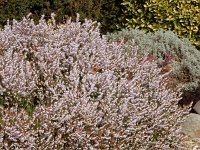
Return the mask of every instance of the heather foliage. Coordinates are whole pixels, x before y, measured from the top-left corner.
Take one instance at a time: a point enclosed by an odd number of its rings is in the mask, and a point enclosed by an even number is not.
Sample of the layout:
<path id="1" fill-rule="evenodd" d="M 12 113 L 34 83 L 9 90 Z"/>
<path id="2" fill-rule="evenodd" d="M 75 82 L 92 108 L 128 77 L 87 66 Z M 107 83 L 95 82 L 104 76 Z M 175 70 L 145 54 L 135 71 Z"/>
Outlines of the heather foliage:
<path id="1" fill-rule="evenodd" d="M 176 78 L 180 84 L 180 86 L 184 85 L 184 90 L 189 91 L 193 91 L 197 86 L 198 88 L 200 77 L 200 53 L 187 39 L 183 39 L 179 38 L 176 34 L 171 31 L 166 31 L 160 30 L 153 32 L 145 33 L 144 31 L 136 29 L 122 29 L 124 30 L 114 33 L 108 34 L 107 37 L 110 42 L 115 41 L 122 39 L 126 39 L 128 45 L 134 45 L 136 44 L 139 48 L 138 54 L 139 53 L 141 54 L 150 53 L 158 57 L 159 61 L 161 61 L 166 57 L 164 57 L 166 52 L 170 52 L 173 57 L 172 61 L 173 67 L 173 74 Z M 132 40 L 134 40 L 134 43 L 132 43 Z"/>
<path id="2" fill-rule="evenodd" d="M 98 24 L 87 19 L 82 25 L 77 18 L 76 22 L 69 21 L 63 25 L 56 25 L 53 16 L 52 21 L 48 23 L 42 17 L 39 24 L 35 24 L 33 20 L 25 17 L 22 22 L 13 21 L 13 25 L 7 25 L 0 33 L 0 44 L 1 48 L 0 63 L 0 89 L 3 105 L 0 110 L 0 149 L 90 149 L 171 149 L 169 148 L 179 149 L 183 148 L 181 142 L 184 137 L 179 131 L 181 122 L 187 113 L 185 109 L 179 110 L 176 104 L 180 98 L 180 90 L 174 91 L 168 88 L 165 79 L 166 74 L 161 75 L 160 70 L 157 66 L 156 62 L 150 60 L 146 56 L 142 58 L 137 55 L 137 47 L 115 42 L 108 43 L 105 37 L 100 36 Z M 30 117 L 24 110 L 19 110 L 19 105 L 22 101 L 28 103 L 37 103 L 36 107 Z M 10 107 L 14 102 L 16 106 Z"/>

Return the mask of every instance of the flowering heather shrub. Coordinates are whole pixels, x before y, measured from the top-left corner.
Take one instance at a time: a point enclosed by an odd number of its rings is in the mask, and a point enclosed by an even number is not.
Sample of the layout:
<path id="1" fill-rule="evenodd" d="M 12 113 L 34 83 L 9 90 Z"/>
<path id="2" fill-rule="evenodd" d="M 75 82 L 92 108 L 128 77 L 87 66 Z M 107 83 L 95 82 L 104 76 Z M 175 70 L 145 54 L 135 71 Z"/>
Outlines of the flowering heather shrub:
<path id="1" fill-rule="evenodd" d="M 0 45 L 1 47 L 0 64 L 1 85 L 0 90 L 6 102 L 10 106 L 12 102 L 16 102 L 16 106 L 11 107 L 0 107 L 0 145 L 0 149 L 53 149 L 57 150 L 64 149 L 150 149 L 183 149 L 181 142 L 184 138 L 180 132 L 180 125 L 187 113 L 186 109 L 179 110 L 176 104 L 180 98 L 180 92 L 167 88 L 165 80 L 166 74 L 161 75 L 158 67 L 155 61 L 150 61 L 146 56 L 142 58 L 137 55 L 137 47 L 130 48 L 125 45 L 114 42 L 109 44 L 105 38 L 100 36 L 98 25 L 94 22 L 87 20 L 82 24 L 79 21 L 77 16 L 77 21 L 72 23 L 69 19 L 65 25 L 58 25 L 54 23 L 54 19 L 48 23 L 42 18 L 37 26 L 29 17 L 20 22 L 14 21 L 13 25 L 7 25 L 0 33 Z M 38 104 L 30 117 L 24 110 L 18 110 L 18 104 L 22 101 L 31 101 L 38 98 Z"/>

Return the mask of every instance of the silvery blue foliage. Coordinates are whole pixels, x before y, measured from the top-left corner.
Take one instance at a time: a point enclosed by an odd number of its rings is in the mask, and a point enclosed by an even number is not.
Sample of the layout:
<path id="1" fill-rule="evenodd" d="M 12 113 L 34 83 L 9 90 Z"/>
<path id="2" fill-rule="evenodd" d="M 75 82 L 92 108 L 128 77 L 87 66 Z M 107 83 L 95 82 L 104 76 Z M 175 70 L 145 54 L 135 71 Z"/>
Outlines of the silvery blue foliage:
<path id="1" fill-rule="evenodd" d="M 127 40 L 128 40 L 127 44 L 132 45 L 137 45 L 139 49 L 138 53 L 142 54 L 149 53 L 153 54 L 159 58 L 161 60 L 163 59 L 165 52 L 170 52 L 173 56 L 173 73 L 175 77 L 179 80 L 180 86 L 184 85 L 183 89 L 187 91 L 192 91 L 199 86 L 200 72 L 200 51 L 195 48 L 188 39 L 183 39 L 179 38 L 176 34 L 171 31 L 158 30 L 158 31 L 146 33 L 144 31 L 136 29 L 122 29 L 124 30 L 118 32 L 107 34 L 107 37 L 109 41 L 114 41 L 125 38 Z M 134 40 L 134 43 L 132 43 L 132 40 Z"/>

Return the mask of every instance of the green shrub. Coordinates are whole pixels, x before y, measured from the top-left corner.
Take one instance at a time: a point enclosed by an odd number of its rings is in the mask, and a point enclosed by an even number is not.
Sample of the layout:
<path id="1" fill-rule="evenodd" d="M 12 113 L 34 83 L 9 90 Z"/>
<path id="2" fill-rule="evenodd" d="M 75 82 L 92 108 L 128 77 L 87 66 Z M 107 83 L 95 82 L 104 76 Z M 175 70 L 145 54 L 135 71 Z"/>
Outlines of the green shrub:
<path id="1" fill-rule="evenodd" d="M 118 18 L 122 12 L 121 7 L 122 0 L 101 0 L 101 12 L 100 10 L 101 15 L 99 19 L 98 20 L 101 24 L 101 32 L 103 33 L 110 32 L 114 32 L 112 31 L 116 30 L 116 24 L 118 24 Z"/>
<path id="2" fill-rule="evenodd" d="M 55 16 L 56 21 L 60 23 L 69 18 L 69 16 L 75 19 L 76 15 L 77 12 L 78 14 L 79 12 L 81 21 L 83 21 L 85 17 L 86 18 L 96 20 L 98 20 L 100 16 L 101 5 L 100 0 L 78 0 L 80 1 L 74 0 L 64 0 L 66 1 L 60 0 L 53 0 L 55 1 L 49 0 L 42 1 L 40 0 L 31 0 L 33 1 L 25 0 L 4 0 L 0 2 L 0 23 L 1 27 L 5 25 L 7 21 L 7 19 L 11 19 L 22 20 L 23 16 L 25 16 L 29 13 L 30 13 L 34 14 L 32 16 L 34 20 L 39 21 L 40 17 L 44 14 L 46 19 L 50 19 L 51 17 L 51 13 L 56 13 L 56 18 Z"/>
<path id="3" fill-rule="evenodd" d="M 171 31 L 165 31 L 161 30 L 150 33 L 145 33 L 144 31 L 136 29 L 122 29 L 124 30 L 114 33 L 107 34 L 107 37 L 110 42 L 113 41 L 118 41 L 122 39 L 128 40 L 128 44 L 131 45 L 135 44 L 138 45 L 140 54 L 150 53 L 153 54 L 158 57 L 159 61 L 162 61 L 164 58 L 164 54 L 169 51 L 173 56 L 173 74 L 180 83 L 180 85 L 184 85 L 184 90 L 191 91 L 195 89 L 198 85 L 198 84 L 200 77 L 200 53 L 187 39 L 183 39 L 179 38 L 176 34 Z M 134 42 L 131 41 L 134 39 Z"/>
<path id="4" fill-rule="evenodd" d="M 172 1 L 164 0 L 153 0 L 137 1 L 123 0 L 123 12 L 119 18 L 121 22 L 119 23 L 117 27 L 121 29 L 126 27 L 130 27 L 134 28 L 141 29 L 148 31 L 154 31 L 160 29 L 158 28 L 166 29 L 170 29 L 176 33 L 183 38 L 188 38 L 194 44 L 199 48 L 200 48 L 200 33 L 198 29 L 199 29 L 200 25 L 200 1 L 196 0 L 176 0 Z"/>
<path id="5" fill-rule="evenodd" d="M 39 0 L 31 0 L 33 1 L 25 0 L 2 0 L 0 3 L 0 27 L 3 27 L 6 23 L 8 18 L 9 19 L 13 19 L 20 20 L 29 13 L 31 12 L 33 14 L 32 17 L 37 23 L 43 14 L 45 15 L 45 19 L 49 19 L 51 18 L 50 14 L 55 12 L 56 16 L 55 18 L 57 22 L 62 23 L 67 20 L 70 15 L 74 20 L 76 16 L 76 12 L 80 14 L 80 21 L 82 21 L 83 22 L 85 18 L 96 20 L 100 22 L 101 22 L 101 32 L 104 33 L 114 31 L 116 28 L 115 24 L 117 24 L 118 19 L 117 19 L 121 12 L 120 6 L 122 2 L 122 0 L 71 0 L 64 0 L 66 1 L 60 0 L 47 0 L 43 1 Z"/>
<path id="6" fill-rule="evenodd" d="M 11 19 L 11 20 L 15 18 L 15 19 L 19 20 L 25 15 L 28 13 L 28 8 L 29 0 L 1 0 L 0 3 L 0 27 L 1 27 L 6 24 L 7 20 L 7 19 Z"/>

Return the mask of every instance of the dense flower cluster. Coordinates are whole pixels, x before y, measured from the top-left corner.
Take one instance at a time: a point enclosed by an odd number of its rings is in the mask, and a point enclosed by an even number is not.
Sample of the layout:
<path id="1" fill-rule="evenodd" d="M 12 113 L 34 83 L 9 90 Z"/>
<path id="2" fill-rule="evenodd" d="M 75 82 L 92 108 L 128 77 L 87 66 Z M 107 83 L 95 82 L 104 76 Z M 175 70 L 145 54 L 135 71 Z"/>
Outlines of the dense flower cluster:
<path id="1" fill-rule="evenodd" d="M 0 87 L 1 97 L 3 97 L 7 107 L 0 107 L 0 145 L 0 149 L 43 149 L 41 150 L 53 149 L 57 150 L 64 149 L 141 149 L 171 149 L 169 148 L 182 149 L 181 140 L 185 137 L 179 132 L 181 123 L 188 112 L 184 109 L 179 110 L 176 104 L 180 98 L 180 92 L 167 88 L 165 80 L 166 74 L 161 75 L 160 70 L 157 66 L 156 62 L 148 60 L 146 56 L 142 57 L 137 54 L 137 47 L 132 46 L 131 50 L 126 45 L 117 43 L 108 43 L 106 38 L 100 36 L 98 24 L 90 20 L 80 23 L 78 17 L 74 23 L 70 19 L 66 24 L 60 25 L 55 24 L 53 17 L 48 23 L 42 17 L 38 25 L 33 22 L 29 17 L 20 22 L 13 21 L 13 25 L 7 25 L 0 33 Z M 37 106 L 30 117 L 24 110 L 19 110 L 18 105 L 21 101 L 29 101 L 30 103 L 37 98 Z M 16 103 L 16 106 L 9 107 L 12 103 Z"/>

